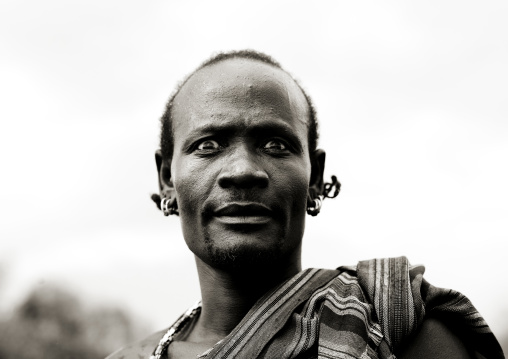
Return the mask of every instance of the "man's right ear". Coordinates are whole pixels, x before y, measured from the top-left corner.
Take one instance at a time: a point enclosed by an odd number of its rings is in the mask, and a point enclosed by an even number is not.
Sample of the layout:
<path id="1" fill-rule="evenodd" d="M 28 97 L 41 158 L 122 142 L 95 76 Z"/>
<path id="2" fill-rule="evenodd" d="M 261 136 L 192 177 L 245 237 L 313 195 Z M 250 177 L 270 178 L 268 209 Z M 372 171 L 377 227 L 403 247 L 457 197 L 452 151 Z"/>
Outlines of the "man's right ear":
<path id="1" fill-rule="evenodd" d="M 165 160 L 163 159 L 161 151 L 157 150 L 155 153 L 155 157 L 158 174 L 159 190 L 159 201 L 163 198 L 171 198 L 174 202 L 176 199 L 174 187 L 171 176 L 171 161 Z"/>

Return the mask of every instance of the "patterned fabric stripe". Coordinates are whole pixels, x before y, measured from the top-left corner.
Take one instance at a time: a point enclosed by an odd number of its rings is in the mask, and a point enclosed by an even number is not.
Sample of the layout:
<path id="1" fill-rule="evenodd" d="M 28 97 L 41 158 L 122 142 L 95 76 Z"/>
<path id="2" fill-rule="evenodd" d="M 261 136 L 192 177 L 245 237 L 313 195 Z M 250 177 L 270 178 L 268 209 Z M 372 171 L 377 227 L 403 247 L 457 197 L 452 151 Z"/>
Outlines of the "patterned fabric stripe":
<path id="1" fill-rule="evenodd" d="M 298 356 L 299 354 L 308 350 L 315 344 L 317 332 L 318 332 L 318 321 L 315 319 L 311 319 L 303 317 L 298 323 L 297 329 L 295 334 L 290 344 L 284 353 L 283 358 L 293 358 Z"/>
<path id="2" fill-rule="evenodd" d="M 414 319 L 416 323 L 416 326 L 423 322 L 426 313 L 425 308 L 425 304 L 420 294 L 422 290 L 426 290 L 424 284 L 422 287 L 423 281 L 423 274 L 425 270 L 425 267 L 421 265 L 415 266 L 410 266 L 408 271 L 411 288 L 411 295 L 410 297 L 413 302 L 413 306 L 415 310 L 415 315 Z"/>
<path id="3" fill-rule="evenodd" d="M 409 263 L 405 257 L 393 258 L 375 259 L 360 262 L 358 266 L 358 280 L 370 301 L 374 304 L 376 316 L 382 328 L 384 335 L 384 339 L 387 343 L 391 351 L 396 351 L 401 344 L 403 340 L 416 330 L 422 311 L 418 313 L 415 309 L 415 301 L 412 294 L 411 279 L 409 273 Z"/>
<path id="4" fill-rule="evenodd" d="M 365 306 L 361 305 L 356 298 L 350 298 L 350 300 L 347 298 L 327 297 L 326 307 L 330 309 L 334 313 L 338 316 L 343 316 L 348 315 L 353 316 L 361 320 L 367 327 L 374 325 L 368 311 L 367 312 Z"/>
<path id="5" fill-rule="evenodd" d="M 302 311 L 302 315 L 295 313 L 293 317 L 296 329 L 292 338 L 282 356 L 281 354 L 276 358 L 295 358 L 307 352 L 312 352 L 311 348 L 320 349 L 319 356 L 325 358 L 363 358 L 376 357 L 375 352 L 383 337 L 380 326 L 373 321 L 371 314 L 372 307 L 367 303 L 360 287 L 355 277 L 345 271 L 313 294 Z M 319 343 L 315 343 L 319 333 Z"/>
<path id="6" fill-rule="evenodd" d="M 381 259 L 359 262 L 356 272 L 352 267 L 342 267 L 337 271 L 308 269 L 300 273 L 260 300 L 230 335 L 214 348 L 205 358 L 278 358 L 285 359 L 289 358 L 308 359 L 321 358 L 370 359 L 395 359 L 395 353 L 423 321 L 427 313 L 458 329 L 459 337 L 476 351 L 479 358 L 504 358 L 499 344 L 482 318 L 468 299 L 458 292 L 433 287 L 423 279 L 424 266 L 410 266 L 405 256 L 399 258 Z"/>
<path id="7" fill-rule="evenodd" d="M 396 308 L 400 308 L 402 310 L 390 310 L 390 326 L 393 333 L 393 340 L 395 343 L 399 343 L 410 334 L 411 330 L 415 325 L 415 315 L 414 306 L 411 293 L 411 287 L 409 281 L 408 268 L 408 264 L 407 260 L 398 260 L 394 258 L 391 258 L 387 260 L 389 266 L 389 278 L 393 278 L 390 273 L 395 273 L 394 280 L 389 280 L 389 284 L 388 289 L 390 293 L 390 301 Z"/>
<path id="8" fill-rule="evenodd" d="M 349 345 L 339 344 L 329 342 L 321 344 L 320 342 L 318 358 L 339 359 L 357 359 L 360 357 L 355 355 L 350 354 L 350 350 Z"/>
<path id="9" fill-rule="evenodd" d="M 376 357 L 375 352 L 383 337 L 380 326 L 374 321 L 371 315 L 371 306 L 363 300 L 365 299 L 357 282 L 353 285 L 349 285 L 352 295 L 344 296 L 336 290 L 329 290 L 326 294 L 325 301 L 320 313 L 319 355 L 323 357 L 346 358 L 353 358 L 369 357 L 369 352 L 372 357 Z M 333 281 L 333 285 L 344 285 L 341 279 L 346 276 L 341 275 Z M 331 353 L 336 349 L 335 354 Z"/>
<path id="10" fill-rule="evenodd" d="M 303 317 L 294 310 L 303 303 L 311 301 L 308 298 L 315 294 L 320 288 L 325 287 L 340 273 L 336 270 L 322 270 L 310 281 L 306 284 L 299 294 L 299 298 L 291 298 L 293 311 L 286 314 L 284 319 L 278 321 L 285 324 L 285 330 L 277 330 L 276 337 L 263 353 L 263 358 L 293 358 L 303 352 L 303 357 L 298 356 L 298 358 L 308 358 L 315 357 L 314 352 L 311 350 L 315 345 L 318 333 L 318 327 L 319 323 L 316 313 L 308 317 Z M 293 336 L 289 335 L 289 331 L 293 331 Z M 290 309 L 287 305 L 283 311 Z M 277 319 L 271 318 L 272 321 Z M 273 336 L 276 336 L 274 331 Z"/>
<path id="11" fill-rule="evenodd" d="M 354 298 L 356 299 L 360 296 L 363 300 L 363 295 L 360 287 L 356 279 L 347 273 L 342 273 L 327 285 L 320 290 L 313 294 L 313 295 L 306 305 L 304 312 L 306 317 L 309 317 L 312 313 L 316 311 L 317 302 L 323 300 L 323 296 L 330 295 L 336 298 L 347 296 L 345 297 L 351 297 L 350 291 L 355 292 Z M 338 291 L 342 292 L 339 295 Z"/>
<path id="12" fill-rule="evenodd" d="M 352 296 L 348 294 L 345 298 L 341 292 L 342 296 L 338 293 L 337 293 L 336 289 L 332 287 L 332 285 L 340 288 L 344 282 L 340 281 L 340 277 L 332 281 L 325 287 L 313 294 L 311 298 L 308 302 L 303 312 L 305 313 L 304 316 L 308 318 L 308 317 L 312 316 L 312 313 L 316 312 L 316 309 L 319 303 L 325 299 L 344 301 L 352 300 L 358 302 L 358 298 L 356 296 Z M 368 305 L 366 305 L 366 310 L 369 311 Z"/>
<path id="13" fill-rule="evenodd" d="M 389 333 L 389 321 L 387 317 L 388 307 L 387 308 L 388 300 L 388 294 L 386 288 L 388 281 L 388 274 L 386 270 L 385 271 L 384 259 L 380 260 L 374 260 L 374 267 L 375 269 L 373 273 L 374 277 L 374 281 L 376 290 L 374 292 L 374 304 L 378 318 L 383 330 L 383 333 Z M 384 336 L 389 345 L 392 347 L 391 336 Z"/>
<path id="14" fill-rule="evenodd" d="M 359 262 L 357 269 L 358 281 L 368 298 L 375 305 L 375 312 L 383 329 L 384 339 L 378 349 L 379 353 L 383 358 L 390 352 L 397 353 L 402 344 L 418 327 L 423 321 L 426 315 L 435 317 L 454 330 L 464 343 L 480 357 L 493 358 L 504 358 L 501 348 L 495 337 L 486 323 L 469 300 L 462 294 L 453 290 L 438 288 L 431 285 L 423 279 L 424 266 L 410 266 L 406 257 L 386 259 L 376 259 Z"/>
<path id="15" fill-rule="evenodd" d="M 347 285 L 358 285 L 358 281 L 356 277 L 347 272 L 342 272 L 339 277 L 337 277 L 341 282 Z M 360 288 L 360 293 L 362 292 Z"/>
<path id="16" fill-rule="evenodd" d="M 282 285 L 272 293 L 259 300 L 257 304 L 251 310 L 242 321 L 228 337 L 224 344 L 219 346 L 209 354 L 209 358 L 234 358 L 242 349 L 242 356 L 246 355 L 250 352 L 253 357 L 257 355 L 266 342 L 270 340 L 290 316 L 296 306 L 309 297 L 314 291 L 334 277 L 338 275 L 338 271 L 311 269 L 307 269 L 289 280 Z"/>
<path id="17" fill-rule="evenodd" d="M 317 271 L 316 269 L 312 269 L 301 272 L 301 274 L 294 277 L 281 288 L 277 291 L 256 310 L 241 327 L 246 329 L 237 332 L 231 339 L 228 346 L 224 346 L 223 351 L 216 353 L 222 358 L 233 357 L 240 350 L 256 329 L 257 329 L 265 322 L 267 318 L 281 306 L 288 297 L 294 295 L 302 285 L 311 279 L 311 278 Z"/>

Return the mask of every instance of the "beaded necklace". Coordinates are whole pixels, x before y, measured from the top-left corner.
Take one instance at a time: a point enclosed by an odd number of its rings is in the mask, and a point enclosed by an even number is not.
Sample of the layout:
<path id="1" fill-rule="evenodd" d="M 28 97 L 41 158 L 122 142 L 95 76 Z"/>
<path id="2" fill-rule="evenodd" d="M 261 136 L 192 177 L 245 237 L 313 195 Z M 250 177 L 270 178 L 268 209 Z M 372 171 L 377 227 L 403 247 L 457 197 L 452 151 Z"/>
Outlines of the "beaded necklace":
<path id="1" fill-rule="evenodd" d="M 195 305 L 190 308 L 172 325 L 164 335 L 157 346 L 153 353 L 150 357 L 150 359 L 160 359 L 163 354 L 167 349 L 173 340 L 175 335 L 183 329 L 187 325 L 190 320 L 200 313 L 201 309 L 201 301 L 197 301 Z"/>

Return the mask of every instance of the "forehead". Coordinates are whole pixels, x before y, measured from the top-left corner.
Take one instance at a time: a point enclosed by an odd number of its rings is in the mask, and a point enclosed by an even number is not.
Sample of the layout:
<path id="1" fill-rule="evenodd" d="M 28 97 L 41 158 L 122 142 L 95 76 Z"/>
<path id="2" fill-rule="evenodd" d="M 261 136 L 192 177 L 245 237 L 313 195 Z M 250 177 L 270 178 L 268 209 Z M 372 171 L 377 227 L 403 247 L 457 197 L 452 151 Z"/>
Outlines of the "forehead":
<path id="1" fill-rule="evenodd" d="M 174 135 L 176 141 L 182 127 L 189 129 L 208 121 L 235 121 L 239 123 L 248 124 L 258 121 L 278 121 L 283 120 L 307 137 L 308 116 L 308 106 L 305 98 L 301 90 L 292 78 L 282 70 L 263 62 L 247 59 L 228 59 L 201 69 L 189 78 L 173 101 L 172 115 Z"/>

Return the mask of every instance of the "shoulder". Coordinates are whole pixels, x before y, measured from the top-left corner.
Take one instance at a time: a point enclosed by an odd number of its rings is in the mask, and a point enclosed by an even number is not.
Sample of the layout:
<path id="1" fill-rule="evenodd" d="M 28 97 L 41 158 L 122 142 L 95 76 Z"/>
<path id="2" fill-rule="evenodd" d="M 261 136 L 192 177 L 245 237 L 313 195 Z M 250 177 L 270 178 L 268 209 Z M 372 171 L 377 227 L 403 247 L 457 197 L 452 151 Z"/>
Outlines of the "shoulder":
<path id="1" fill-rule="evenodd" d="M 396 258 L 381 258 L 359 262 L 356 269 L 359 283 L 373 307 L 375 316 L 378 320 L 385 341 L 393 352 L 399 352 L 403 348 L 411 348 L 415 342 L 421 347 L 425 344 L 429 344 L 427 349 L 438 348 L 439 340 L 443 340 L 445 345 L 455 342 L 462 344 L 441 320 L 434 319 L 435 315 L 426 317 L 431 313 L 444 314 L 435 306 L 456 302 L 455 297 L 450 290 L 443 290 L 430 286 L 423 277 L 426 268 L 422 265 L 412 266 L 406 257 L 398 257 Z M 440 318 L 445 317 L 447 323 L 457 324 L 461 319 L 459 314 L 455 319 L 443 314 Z M 408 358 L 421 358 L 417 356 L 409 356 Z M 420 357 L 434 357 L 430 355 L 424 355 Z M 450 308 L 457 313 L 456 308 Z M 432 297 L 437 300 L 428 300 Z"/>
<path id="2" fill-rule="evenodd" d="M 408 340 L 401 351 L 399 358 L 404 359 L 437 358 L 456 359 L 463 359 L 472 358 L 462 341 L 440 320 L 431 317 L 426 319 L 413 337 Z"/>
<path id="3" fill-rule="evenodd" d="M 140 341 L 133 343 L 122 348 L 109 355 L 106 359 L 144 359 L 149 358 L 155 348 L 164 334 L 166 330 L 161 330 Z"/>

